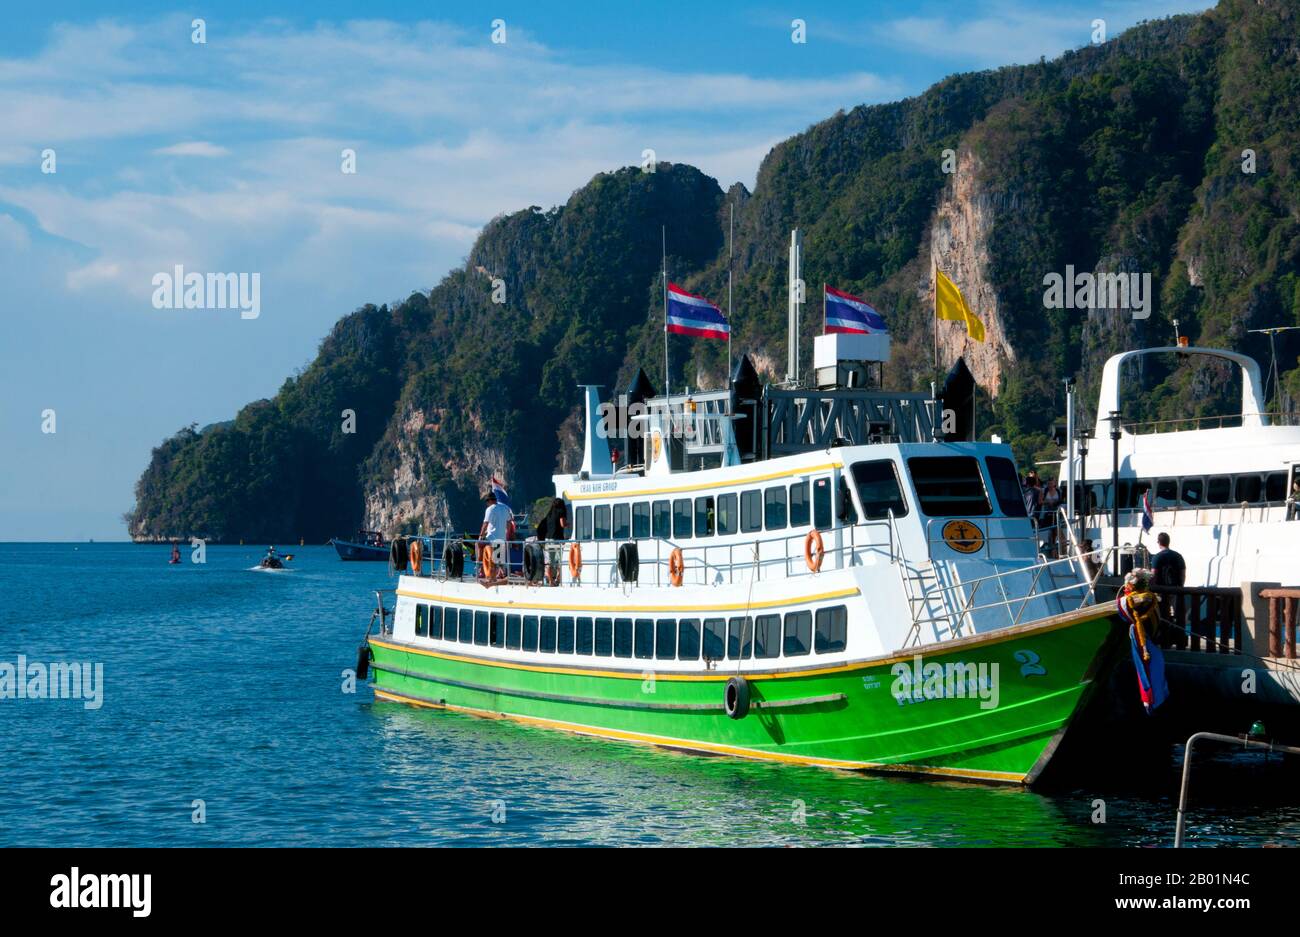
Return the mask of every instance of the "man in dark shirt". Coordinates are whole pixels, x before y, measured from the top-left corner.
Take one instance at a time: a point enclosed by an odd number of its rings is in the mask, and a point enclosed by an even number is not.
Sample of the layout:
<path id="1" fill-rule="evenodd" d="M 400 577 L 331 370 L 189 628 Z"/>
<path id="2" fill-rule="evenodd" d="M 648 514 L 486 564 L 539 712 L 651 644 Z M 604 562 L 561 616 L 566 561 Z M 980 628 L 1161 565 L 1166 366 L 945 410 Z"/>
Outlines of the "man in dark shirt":
<path id="1" fill-rule="evenodd" d="M 538 540 L 545 544 L 546 555 L 547 578 L 550 585 L 559 585 L 561 576 L 562 548 L 560 541 L 567 539 L 568 533 L 567 507 L 562 498 L 554 498 L 548 511 L 537 530 Z"/>
<path id="2" fill-rule="evenodd" d="M 1152 565 L 1156 585 L 1173 586 L 1183 586 L 1185 582 L 1186 570 L 1184 558 L 1177 552 L 1170 549 L 1170 536 L 1163 532 L 1158 535 L 1157 540 L 1160 549 L 1154 558 Z"/>

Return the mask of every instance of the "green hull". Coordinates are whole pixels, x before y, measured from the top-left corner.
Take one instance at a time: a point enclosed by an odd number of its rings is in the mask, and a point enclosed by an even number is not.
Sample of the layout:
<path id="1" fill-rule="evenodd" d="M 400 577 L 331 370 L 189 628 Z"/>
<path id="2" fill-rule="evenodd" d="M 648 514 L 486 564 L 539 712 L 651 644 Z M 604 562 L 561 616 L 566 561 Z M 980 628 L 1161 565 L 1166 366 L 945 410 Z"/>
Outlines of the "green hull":
<path id="1" fill-rule="evenodd" d="M 724 689 L 736 666 L 720 662 L 717 671 L 703 674 L 654 674 L 654 661 L 603 659 L 591 668 L 519 664 L 482 657 L 477 647 L 418 648 L 384 639 L 370 638 L 376 698 L 509 718 L 548 727 L 687 750 L 859 770 L 884 770 L 1025 784 L 1037 779 L 1101 672 L 1125 650 L 1123 625 L 1104 605 L 989 634 L 916 649 L 913 653 L 839 666 L 744 673 L 752 694 L 751 710 L 741 719 L 730 718 L 723 709 Z M 900 680 L 900 672 L 913 673 L 918 653 L 922 664 L 944 666 L 954 679 L 922 683 L 917 694 Z"/>

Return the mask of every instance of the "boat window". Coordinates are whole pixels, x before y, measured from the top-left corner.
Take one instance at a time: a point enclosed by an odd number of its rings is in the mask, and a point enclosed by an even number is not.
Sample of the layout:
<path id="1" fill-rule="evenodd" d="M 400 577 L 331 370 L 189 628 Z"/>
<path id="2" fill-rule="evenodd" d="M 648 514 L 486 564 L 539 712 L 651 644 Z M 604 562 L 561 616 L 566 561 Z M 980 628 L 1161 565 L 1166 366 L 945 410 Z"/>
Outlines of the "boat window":
<path id="1" fill-rule="evenodd" d="M 978 460 L 970 456 L 927 456 L 908 458 L 907 465 L 916 489 L 921 512 L 929 516 L 984 516 L 990 514 L 991 510 L 978 465 Z"/>
<path id="2" fill-rule="evenodd" d="M 1263 488 L 1262 480 L 1259 475 L 1244 475 L 1236 477 L 1236 485 L 1235 502 L 1257 503 L 1260 501 Z"/>
<path id="3" fill-rule="evenodd" d="M 503 647 L 505 638 L 505 621 L 503 612 L 491 612 L 489 622 L 489 643 L 495 647 Z"/>
<path id="4" fill-rule="evenodd" d="M 1130 508 L 1134 506 L 1133 482 L 1129 479 L 1120 479 L 1118 488 L 1119 494 L 1119 506 L 1122 510 Z"/>
<path id="5" fill-rule="evenodd" d="M 632 640 L 633 624 L 631 618 L 619 618 L 614 620 L 614 656 L 620 658 L 630 658 L 632 654 Z"/>
<path id="6" fill-rule="evenodd" d="M 1209 504 L 1225 504 L 1231 500 L 1231 479 L 1227 476 L 1212 476 L 1207 480 L 1206 499 Z"/>
<path id="7" fill-rule="evenodd" d="M 839 505 L 837 516 L 843 525 L 852 526 L 858 522 L 857 511 L 852 499 L 846 476 L 841 474 L 839 478 Z"/>
<path id="8" fill-rule="evenodd" d="M 800 527 L 809 526 L 811 509 L 809 494 L 809 484 L 806 480 L 789 486 L 789 519 L 791 527 Z"/>
<path id="9" fill-rule="evenodd" d="M 896 465 L 891 459 L 855 463 L 851 470 L 867 520 L 880 520 L 888 517 L 891 511 L 895 517 L 907 516 L 908 509 L 901 490 Z"/>
<path id="10" fill-rule="evenodd" d="M 717 504 L 717 531 L 719 535 L 728 535 L 735 534 L 739 528 L 738 505 L 738 495 L 733 493 L 718 495 Z"/>
<path id="11" fill-rule="evenodd" d="M 692 501 L 688 498 L 673 500 L 673 538 L 678 539 L 689 539 L 692 535 Z"/>
<path id="12" fill-rule="evenodd" d="M 575 650 L 578 655 L 592 655 L 594 646 L 593 637 L 593 618 L 580 617 L 576 621 Z"/>
<path id="13" fill-rule="evenodd" d="M 761 615 L 756 617 L 754 624 L 754 658 L 759 659 L 768 659 L 780 656 L 781 636 L 781 615 Z"/>
<path id="14" fill-rule="evenodd" d="M 724 619 L 719 618 L 705 619 L 704 626 L 702 653 L 705 659 L 713 661 L 721 660 L 724 656 L 727 625 Z"/>
<path id="15" fill-rule="evenodd" d="M 1017 471 L 1013 462 L 1005 457 L 989 456 L 986 460 L 994 494 L 1001 512 L 1008 517 L 1026 517 L 1027 513 Z"/>
<path id="16" fill-rule="evenodd" d="M 1181 500 L 1184 505 L 1193 506 L 1201 504 L 1204 499 L 1204 480 L 1200 478 L 1186 478 L 1182 480 L 1181 491 Z"/>
<path id="17" fill-rule="evenodd" d="M 1104 483 L 1090 483 L 1087 487 L 1088 511 L 1101 511 L 1109 508 L 1109 485 Z M 1176 483 L 1175 482 L 1174 494 L 1175 500 L 1177 495 Z"/>
<path id="18" fill-rule="evenodd" d="M 653 501 L 652 511 L 653 515 L 653 534 L 654 538 L 667 539 L 671 537 L 671 506 L 668 500 Z"/>
<path id="19" fill-rule="evenodd" d="M 521 616 L 517 614 L 507 614 L 506 635 L 506 649 L 519 650 L 521 646 L 522 631 L 521 624 Z"/>
<path id="20" fill-rule="evenodd" d="M 486 645 L 488 642 L 488 613 L 485 611 L 476 611 L 474 614 L 473 627 L 473 643 L 477 645 Z"/>
<path id="21" fill-rule="evenodd" d="M 1131 506 L 1140 510 L 1143 504 L 1143 498 L 1144 494 L 1153 489 L 1153 482 L 1149 479 L 1141 479 L 1134 482 L 1132 488 L 1132 501 Z M 1154 492 L 1152 495 L 1152 503 L 1154 509 Z"/>
<path id="22" fill-rule="evenodd" d="M 559 617 L 558 624 L 557 645 L 556 649 L 558 653 L 569 654 L 574 653 L 575 627 L 574 617 Z"/>
<path id="23" fill-rule="evenodd" d="M 654 623 L 652 619 L 635 619 L 635 656 L 640 659 L 649 659 L 654 657 L 654 642 L 655 638 Z"/>
<path id="24" fill-rule="evenodd" d="M 730 619 L 728 624 L 727 655 L 728 659 L 746 659 L 750 657 L 753 628 L 752 623 L 752 618 L 735 617 Z"/>
<path id="25" fill-rule="evenodd" d="M 679 660 L 698 660 L 700 656 L 701 644 L 700 619 L 686 618 L 678 621 L 677 655 Z"/>
<path id="26" fill-rule="evenodd" d="M 818 654 L 843 652 L 846 648 L 847 630 L 847 611 L 845 605 L 835 607 L 818 609 L 816 615 L 815 649 Z"/>
<path id="27" fill-rule="evenodd" d="M 637 539 L 644 539 L 650 537 L 651 526 L 650 517 L 650 502 L 637 502 L 632 507 L 632 538 Z"/>
<path id="28" fill-rule="evenodd" d="M 415 607 L 415 636 L 427 636 L 427 624 L 428 606 L 423 604 L 417 604 Z"/>
<path id="29" fill-rule="evenodd" d="M 1265 488 L 1266 500 L 1270 502 L 1277 502 L 1284 501 L 1287 496 L 1287 488 L 1286 473 L 1282 472 L 1270 473 L 1265 480 Z"/>
<path id="30" fill-rule="evenodd" d="M 655 655 L 657 659 L 672 659 L 676 658 L 677 642 L 677 622 L 673 619 L 662 619 L 657 621 L 657 630 L 655 638 Z"/>
<path id="31" fill-rule="evenodd" d="M 582 541 L 590 540 L 592 535 L 592 514 L 590 506 L 579 506 L 574 513 L 574 523 L 575 539 Z"/>
<path id="32" fill-rule="evenodd" d="M 812 613 L 807 611 L 786 612 L 784 624 L 783 656 L 800 656 L 809 654 L 811 649 L 812 633 Z"/>
<path id="33" fill-rule="evenodd" d="M 1161 479 L 1156 482 L 1155 499 L 1155 507 L 1160 508 L 1176 507 L 1178 502 L 1178 481 L 1174 479 Z"/>
<path id="34" fill-rule="evenodd" d="M 631 534 L 631 506 L 627 503 L 618 503 L 613 506 L 613 539 L 626 540 Z"/>
<path id="35" fill-rule="evenodd" d="M 540 620 L 539 651 L 546 653 L 554 653 L 556 649 L 557 626 L 555 617 L 549 616 L 543 616 Z"/>
<path id="36" fill-rule="evenodd" d="M 613 644 L 613 624 L 611 618 L 596 618 L 594 622 L 594 648 L 596 656 L 607 657 L 612 656 Z"/>
<path id="37" fill-rule="evenodd" d="M 741 530 L 745 533 L 762 530 L 762 493 L 758 488 L 741 492 Z"/>
<path id="38" fill-rule="evenodd" d="M 709 495 L 695 498 L 695 523 L 694 532 L 696 537 L 704 537 L 713 535 L 714 523 L 714 498 Z"/>
<path id="39" fill-rule="evenodd" d="M 609 504 L 595 506 L 594 511 L 594 539 L 599 540 L 609 539 L 610 535 L 611 521 L 611 510 Z"/>
<path id="40" fill-rule="evenodd" d="M 442 639 L 443 619 L 443 607 L 434 605 L 430 607 L 429 628 L 429 637 L 437 639 Z"/>
<path id="41" fill-rule="evenodd" d="M 539 620 L 537 616 L 526 615 L 523 619 L 523 650 L 527 652 L 536 652 L 538 648 L 539 628 Z"/>
<path id="42" fill-rule="evenodd" d="M 766 530 L 775 530 L 784 529 L 787 525 L 787 493 L 784 486 L 773 486 L 764 490 L 764 525 Z"/>
<path id="43" fill-rule="evenodd" d="M 820 530 L 827 530 L 831 528 L 832 524 L 831 493 L 830 479 L 824 476 L 813 480 L 813 525 Z"/>
<path id="44" fill-rule="evenodd" d="M 471 643 L 473 638 L 473 610 L 464 609 L 459 611 L 459 639 L 460 643 Z"/>

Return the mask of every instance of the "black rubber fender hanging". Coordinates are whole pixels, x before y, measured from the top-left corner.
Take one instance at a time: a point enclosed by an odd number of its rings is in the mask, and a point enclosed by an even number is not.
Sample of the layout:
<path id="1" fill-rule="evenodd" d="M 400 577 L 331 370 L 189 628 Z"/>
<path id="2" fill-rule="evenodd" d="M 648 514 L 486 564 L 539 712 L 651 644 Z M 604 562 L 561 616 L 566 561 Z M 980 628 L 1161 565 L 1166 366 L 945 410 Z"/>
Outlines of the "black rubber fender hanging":
<path id="1" fill-rule="evenodd" d="M 408 542 L 405 537 L 396 537 L 391 541 L 390 550 L 390 562 L 394 570 L 400 573 L 405 571 L 408 565 L 409 553 Z"/>
<path id="2" fill-rule="evenodd" d="M 458 579 L 463 575 L 464 567 L 464 551 L 462 542 L 458 540 L 454 542 L 448 542 L 444 549 L 442 557 L 444 571 L 447 577 Z"/>
<path id="3" fill-rule="evenodd" d="M 533 583 L 540 581 L 543 575 L 545 567 L 545 556 L 543 548 L 540 543 L 533 541 L 524 544 L 523 561 L 525 576 L 528 582 Z"/>
<path id="4" fill-rule="evenodd" d="M 638 582 L 639 572 L 639 551 L 635 542 L 628 542 L 620 545 L 618 553 L 618 569 L 622 581 L 633 583 Z"/>
<path id="5" fill-rule="evenodd" d="M 750 688 L 746 679 L 740 676 L 733 676 L 727 682 L 724 692 L 724 708 L 728 716 L 733 719 L 741 719 L 747 715 L 750 705 Z"/>
<path id="6" fill-rule="evenodd" d="M 356 668 L 355 668 L 357 680 L 363 681 L 367 679 L 371 655 L 371 650 L 367 640 L 360 644 L 358 648 Z"/>

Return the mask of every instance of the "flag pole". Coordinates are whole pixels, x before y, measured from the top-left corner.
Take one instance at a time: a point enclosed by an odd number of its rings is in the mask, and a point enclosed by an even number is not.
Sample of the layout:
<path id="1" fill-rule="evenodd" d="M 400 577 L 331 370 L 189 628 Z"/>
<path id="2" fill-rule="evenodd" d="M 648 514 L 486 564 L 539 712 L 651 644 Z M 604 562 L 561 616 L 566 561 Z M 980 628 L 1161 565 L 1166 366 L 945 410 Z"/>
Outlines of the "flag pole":
<path id="1" fill-rule="evenodd" d="M 665 365 L 664 380 L 664 390 L 668 408 L 669 431 L 671 435 L 672 420 L 669 375 L 668 336 L 668 288 L 666 258 L 666 225 L 661 225 L 662 253 L 662 268 L 664 311 L 664 361 Z"/>
<path id="2" fill-rule="evenodd" d="M 732 266 L 734 239 L 734 200 L 730 207 L 730 222 L 728 252 L 728 368 L 724 379 L 726 383 L 730 383 L 732 371 L 732 356 L 731 333 L 734 326 L 733 317 L 733 273 Z"/>
<path id="3" fill-rule="evenodd" d="M 826 334 L 827 308 L 827 285 L 823 282 L 823 335 Z"/>

